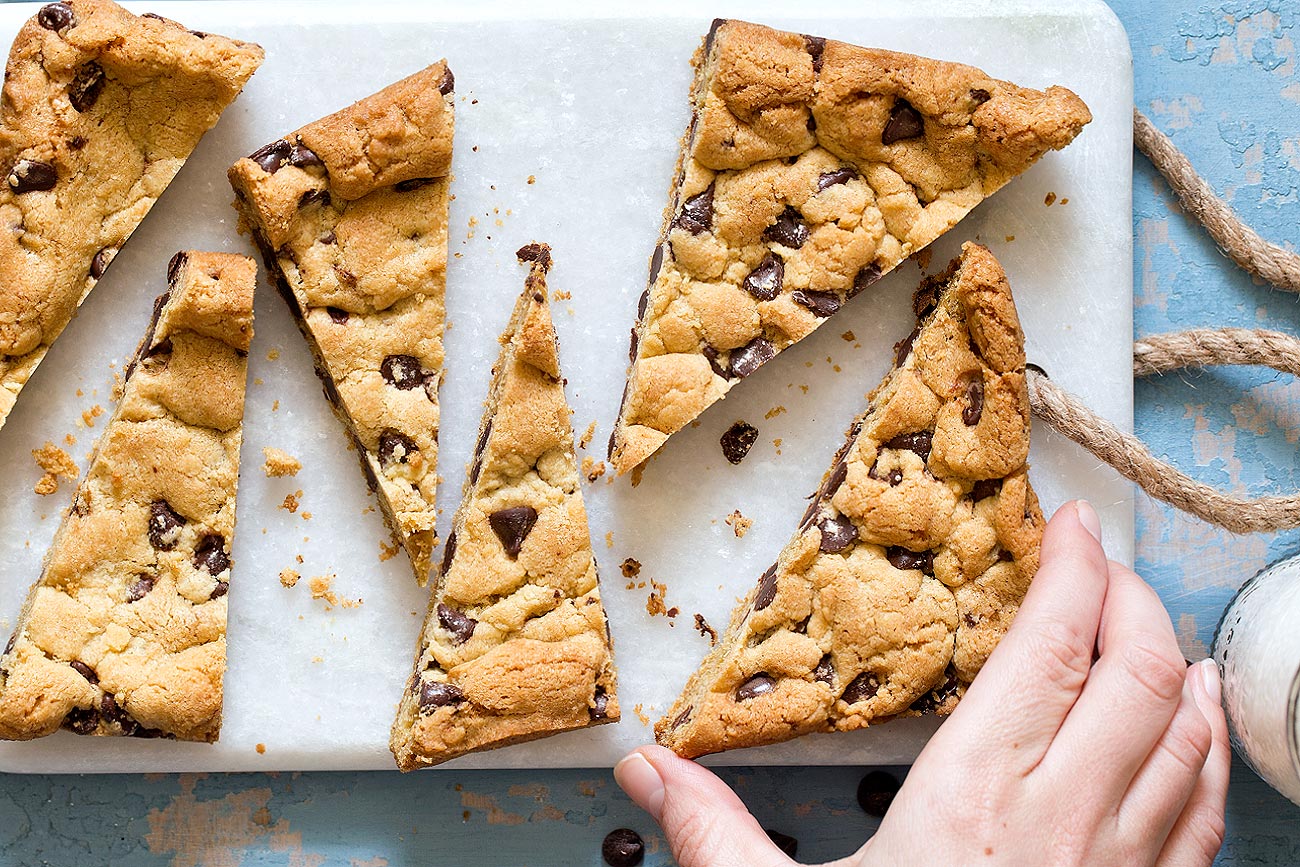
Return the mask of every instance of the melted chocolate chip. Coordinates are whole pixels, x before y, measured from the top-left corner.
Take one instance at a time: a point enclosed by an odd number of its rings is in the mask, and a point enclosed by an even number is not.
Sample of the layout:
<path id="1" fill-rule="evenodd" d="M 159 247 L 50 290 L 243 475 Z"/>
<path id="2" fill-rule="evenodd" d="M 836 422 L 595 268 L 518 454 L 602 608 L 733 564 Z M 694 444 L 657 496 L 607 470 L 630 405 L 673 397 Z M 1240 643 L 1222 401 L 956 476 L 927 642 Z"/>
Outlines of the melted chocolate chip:
<path id="1" fill-rule="evenodd" d="M 982 500 L 995 495 L 1001 490 L 1002 484 L 1002 479 L 983 479 L 975 482 L 971 494 L 974 501 L 978 502 Z"/>
<path id="2" fill-rule="evenodd" d="M 761 301 L 771 301 L 782 291 L 784 275 L 784 262 L 779 256 L 769 252 L 763 259 L 745 278 L 743 282 L 743 288 L 752 296 Z"/>
<path id="3" fill-rule="evenodd" d="M 69 87 L 68 94 L 70 102 L 74 109 L 79 112 L 84 112 L 90 109 L 96 102 L 105 84 L 105 74 L 101 66 L 92 60 L 80 67 Z"/>
<path id="4" fill-rule="evenodd" d="M 691 717 L 693 709 L 693 705 L 686 707 L 672 722 L 671 725 L 672 730 L 678 728 L 688 722 Z"/>
<path id="5" fill-rule="evenodd" d="M 820 318 L 826 318 L 838 311 L 842 303 L 838 295 L 834 292 L 815 290 L 807 290 L 799 289 L 792 293 L 793 300 L 812 311 L 814 315 Z"/>
<path id="6" fill-rule="evenodd" d="M 167 279 L 169 288 L 173 288 L 179 276 L 181 269 L 188 259 L 188 254 L 184 251 L 179 251 L 170 259 L 167 268 Z"/>
<path id="7" fill-rule="evenodd" d="M 853 285 L 847 294 L 848 299 L 854 297 L 878 281 L 882 278 L 882 271 L 879 265 L 872 263 L 859 270 L 854 279 Z"/>
<path id="8" fill-rule="evenodd" d="M 664 256 L 664 244 L 659 244 L 655 249 L 650 265 L 650 272 L 648 282 L 652 286 L 656 280 L 662 267 Z M 643 296 L 639 306 L 638 315 L 644 317 L 646 302 L 648 298 L 649 289 L 647 289 Z"/>
<path id="9" fill-rule="evenodd" d="M 441 707 L 458 705 L 466 701 L 463 691 L 453 684 L 435 681 L 421 681 L 418 700 L 419 709 L 422 714 L 428 714 Z"/>
<path id="10" fill-rule="evenodd" d="M 768 607 L 774 599 L 777 591 L 777 564 L 773 564 L 761 577 L 758 585 L 753 604 L 753 611 L 761 611 Z"/>
<path id="11" fill-rule="evenodd" d="M 991 94 L 988 90 L 981 88 L 975 88 L 970 90 L 970 98 L 978 105 L 982 104 L 990 99 L 991 99 Z"/>
<path id="12" fill-rule="evenodd" d="M 414 178 L 399 182 L 394 185 L 394 190 L 400 193 L 410 192 L 436 182 L 437 178 Z"/>
<path id="13" fill-rule="evenodd" d="M 489 524 L 501 542 L 508 556 L 515 559 L 520 552 L 523 544 L 537 520 L 537 511 L 529 506 L 517 506 L 499 510 L 489 515 Z"/>
<path id="14" fill-rule="evenodd" d="M 846 463 L 841 459 L 835 465 L 830 472 L 818 495 L 819 499 L 829 499 L 835 494 L 846 479 L 848 470 Z"/>
<path id="15" fill-rule="evenodd" d="M 871 672 L 863 672 L 856 676 L 845 689 L 841 696 L 842 700 L 849 704 L 853 704 L 873 697 L 877 694 L 879 682 L 875 674 Z"/>
<path id="16" fill-rule="evenodd" d="M 642 862 L 645 850 L 644 844 L 641 837 L 633 830 L 626 828 L 620 828 L 612 831 L 603 839 L 601 848 L 602 858 L 609 867 L 634 867 Z"/>
<path id="17" fill-rule="evenodd" d="M 900 367 L 904 364 L 911 351 L 916 338 L 920 330 L 919 323 L 908 336 L 895 345 L 895 366 Z"/>
<path id="18" fill-rule="evenodd" d="M 98 729 L 99 717 L 94 708 L 72 708 L 63 720 L 62 727 L 80 735 L 89 735 Z"/>
<path id="19" fill-rule="evenodd" d="M 441 574 L 445 575 L 449 570 L 454 558 L 457 542 L 456 532 L 454 530 L 450 533 L 444 548 L 444 552 L 441 564 Z"/>
<path id="20" fill-rule="evenodd" d="M 327 307 L 326 311 L 330 319 L 337 325 L 343 325 L 347 323 L 349 319 L 349 315 L 348 311 L 335 307 Z"/>
<path id="21" fill-rule="evenodd" d="M 219 576 L 228 570 L 231 564 L 229 556 L 225 550 L 226 541 L 223 536 L 216 534 L 208 534 L 201 538 L 196 546 L 193 558 L 193 563 L 196 568 L 204 570 L 214 577 Z"/>
<path id="22" fill-rule="evenodd" d="M 806 49 L 811 56 L 813 69 L 815 74 L 820 73 L 823 63 L 823 56 L 826 42 L 825 38 L 816 36 L 804 35 Z"/>
<path id="23" fill-rule="evenodd" d="M 408 464 L 411 456 L 419 451 L 418 446 L 410 437 L 390 429 L 380 434 L 378 446 L 378 459 L 382 468 L 394 463 Z"/>
<path id="24" fill-rule="evenodd" d="M 591 719 L 596 720 L 606 719 L 608 714 L 608 706 L 609 698 L 605 690 L 602 686 L 596 685 L 593 698 L 593 704 L 589 711 L 589 715 Z"/>
<path id="25" fill-rule="evenodd" d="M 886 552 L 886 558 L 894 568 L 901 570 L 919 570 L 928 576 L 934 576 L 933 563 L 933 555 L 931 551 L 914 552 L 900 546 L 890 546 Z"/>
<path id="26" fill-rule="evenodd" d="M 818 179 L 817 184 L 817 191 L 821 192 L 832 186 L 846 183 L 859 177 L 858 171 L 849 166 L 843 166 L 843 167 L 821 174 Z"/>
<path id="27" fill-rule="evenodd" d="M 851 547 L 858 541 L 859 535 L 856 526 L 845 515 L 823 519 L 817 526 L 821 534 L 819 549 L 822 553 L 839 553 Z"/>
<path id="28" fill-rule="evenodd" d="M 719 438 L 724 457 L 733 465 L 741 463 L 757 440 L 759 432 L 757 428 L 743 421 L 737 421 Z"/>
<path id="29" fill-rule="evenodd" d="M 910 709 L 923 714 L 930 714 L 934 713 L 944 706 L 950 698 L 956 695 L 958 687 L 958 680 L 955 672 L 950 665 L 946 670 L 944 682 L 931 690 L 911 704 Z"/>
<path id="30" fill-rule="evenodd" d="M 118 704 L 112 694 L 106 693 L 100 698 L 99 709 L 100 717 L 106 722 L 110 724 L 122 724 L 124 720 L 129 720 L 129 716 L 125 712 Z"/>
<path id="31" fill-rule="evenodd" d="M 476 442 L 475 451 L 475 455 L 478 456 L 482 454 L 486 446 L 491 434 L 493 426 L 493 422 L 490 418 L 482 429 Z"/>
<path id="32" fill-rule="evenodd" d="M 7 655 L 12 652 L 15 646 L 17 637 L 17 633 L 14 633 L 9 637 L 2 655 Z"/>
<path id="33" fill-rule="evenodd" d="M 150 515 L 148 525 L 148 537 L 153 547 L 159 550 L 167 551 L 173 549 L 180 537 L 180 528 L 186 524 L 186 519 L 174 510 L 166 500 L 157 500 L 150 504 Z"/>
<path id="34" fill-rule="evenodd" d="M 292 145 L 288 157 L 289 164 L 298 168 L 304 168 L 316 166 L 323 166 L 324 164 L 320 157 L 312 150 L 300 142 Z"/>
<path id="35" fill-rule="evenodd" d="M 897 450 L 906 450 L 914 452 L 924 460 L 928 460 L 932 448 L 933 436 L 932 431 L 919 431 L 895 436 L 884 444 L 884 447 Z"/>
<path id="36" fill-rule="evenodd" d="M 283 138 L 263 146 L 248 156 L 261 167 L 267 173 L 274 174 L 289 160 L 292 149 L 291 143 Z"/>
<path id="37" fill-rule="evenodd" d="M 711 229 L 713 213 L 713 202 L 714 188 L 712 184 L 708 188 L 685 201 L 680 212 L 672 223 L 673 227 L 683 229 L 694 236 Z"/>
<path id="38" fill-rule="evenodd" d="M 862 809 L 869 815 L 879 818 L 883 818 L 902 784 L 890 774 L 880 771 L 873 771 L 862 778 L 857 788 L 857 800 Z"/>
<path id="39" fill-rule="evenodd" d="M 978 424 L 981 418 L 984 404 L 984 387 L 982 379 L 975 379 L 970 382 L 966 389 L 965 397 L 968 405 L 962 409 L 962 421 L 967 426 L 974 426 Z"/>
<path id="40" fill-rule="evenodd" d="M 882 144 L 889 145 L 900 141 L 918 137 L 924 134 L 924 121 L 922 115 L 906 100 L 899 98 L 891 110 L 890 117 L 882 133 Z"/>
<path id="41" fill-rule="evenodd" d="M 765 673 L 759 673 L 748 680 L 737 689 L 735 696 L 736 701 L 747 701 L 775 691 L 777 685 L 776 681 Z"/>
<path id="42" fill-rule="evenodd" d="M 328 190 L 324 189 L 316 189 L 304 192 L 299 199 L 298 208 L 303 209 L 313 204 L 320 203 L 324 205 L 330 205 L 331 199 Z"/>
<path id="43" fill-rule="evenodd" d="M 39 25 L 47 30 L 58 31 L 71 26 L 75 26 L 76 18 L 70 6 L 62 2 L 57 2 L 42 7 L 37 14 L 37 20 Z"/>
<path id="44" fill-rule="evenodd" d="M 729 367 L 725 367 L 718 361 L 719 357 L 718 351 L 708 344 L 704 344 L 701 351 L 707 360 L 713 373 L 726 380 L 730 380 L 733 376 Z"/>
<path id="45" fill-rule="evenodd" d="M 793 859 L 797 856 L 798 842 L 796 838 L 777 831 L 772 829 L 764 829 L 766 833 L 775 845 L 789 858 Z"/>
<path id="46" fill-rule="evenodd" d="M 96 672 L 89 666 L 78 660 L 74 660 L 69 663 L 70 667 L 83 677 L 92 685 L 98 683 L 98 678 Z"/>
<path id="47" fill-rule="evenodd" d="M 904 476 L 903 471 L 899 468 L 896 467 L 891 469 L 887 477 L 887 480 L 891 487 L 897 487 L 903 480 Z"/>
<path id="48" fill-rule="evenodd" d="M 400 390 L 412 390 L 424 385 L 427 375 L 418 359 L 409 355 L 388 355 L 381 364 L 381 375 L 387 383 Z"/>
<path id="49" fill-rule="evenodd" d="M 628 353 L 630 362 L 634 362 L 636 358 L 639 343 L 639 339 L 636 326 L 633 326 L 630 330 L 629 352 Z"/>
<path id="50" fill-rule="evenodd" d="M 777 353 L 776 349 L 770 341 L 763 337 L 757 337 L 741 348 L 731 352 L 730 361 L 730 370 L 736 376 L 743 378 L 751 374 L 762 365 L 773 358 Z"/>
<path id="51" fill-rule="evenodd" d="M 34 160 L 24 159 L 18 161 L 13 167 L 7 179 L 8 184 L 14 194 L 20 194 L 37 191 L 48 191 L 54 188 L 58 179 L 56 169 L 51 164 Z"/>
<path id="52" fill-rule="evenodd" d="M 444 69 L 444 72 L 439 81 L 438 88 L 440 94 L 447 95 L 453 92 L 454 88 L 454 76 L 449 67 Z"/>
<path id="53" fill-rule="evenodd" d="M 451 634 L 454 644 L 459 645 L 464 643 L 470 639 L 475 631 L 478 621 L 466 615 L 462 612 L 443 603 L 439 603 L 436 609 L 439 621 L 443 628 Z"/>
<path id="54" fill-rule="evenodd" d="M 146 575 L 141 575 L 126 589 L 126 602 L 133 603 L 141 600 L 153 589 L 156 583 L 156 579 L 152 576 Z"/>
<path id="55" fill-rule="evenodd" d="M 813 673 L 814 680 L 824 683 L 828 685 L 833 685 L 834 671 L 834 665 L 833 660 L 830 654 L 826 654 L 819 662 Z"/>
<path id="56" fill-rule="evenodd" d="M 93 258 L 90 267 L 90 275 L 93 279 L 98 280 L 102 278 L 113 258 L 117 249 L 109 246 L 98 251 Z"/>
<path id="57" fill-rule="evenodd" d="M 782 213 L 778 216 L 774 224 L 765 229 L 762 236 L 764 240 L 795 249 L 801 248 L 810 236 L 810 230 L 799 211 L 791 206 L 786 206 Z"/>

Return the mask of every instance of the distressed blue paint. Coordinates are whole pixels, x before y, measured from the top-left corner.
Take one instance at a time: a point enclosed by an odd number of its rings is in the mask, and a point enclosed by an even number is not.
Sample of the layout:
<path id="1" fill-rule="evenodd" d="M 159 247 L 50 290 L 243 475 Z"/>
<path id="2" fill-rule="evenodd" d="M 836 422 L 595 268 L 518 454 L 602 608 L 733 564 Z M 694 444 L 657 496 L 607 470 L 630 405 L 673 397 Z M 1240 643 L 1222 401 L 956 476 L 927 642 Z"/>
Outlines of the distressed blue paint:
<path id="1" fill-rule="evenodd" d="M 313 865 L 398 864 L 599 864 L 599 840 L 614 826 L 640 829 L 652 850 L 646 865 L 670 864 L 662 839 L 604 773 L 580 771 L 522 772 L 448 772 L 401 777 L 389 773 L 178 777 L 0 777 L 0 865 L 113 863 L 125 867 L 173 864 Z M 1188 7 L 1182 0 L 1112 0 L 1130 35 L 1134 53 L 1137 101 L 1249 223 L 1274 241 L 1294 247 L 1300 240 L 1300 95 L 1294 41 L 1300 36 L 1298 0 L 1239 0 Z M 1257 494 L 1300 488 L 1295 437 L 1300 387 L 1266 370 L 1216 370 L 1138 383 L 1136 430 L 1159 454 L 1209 483 Z M 1138 335 L 1201 325 L 1261 327 L 1296 333 L 1300 299 L 1257 285 L 1226 262 L 1203 232 L 1183 217 L 1157 173 L 1139 158 L 1135 183 L 1135 328 Z M 1300 548 L 1300 532 L 1235 540 L 1150 503 L 1138 511 L 1138 567 L 1165 598 L 1190 656 L 1211 640 L 1214 624 L 1240 579 L 1268 562 Z M 801 857 L 814 861 L 848 855 L 875 827 L 855 804 L 856 768 L 734 769 L 723 772 L 765 825 L 799 837 Z M 1219 865 L 1279 865 L 1300 863 L 1300 823 L 1295 809 L 1238 763 L 1229 802 L 1229 835 Z M 181 817 L 172 834 L 150 833 L 170 816 Z M 1262 435 L 1242 426 L 1257 416 Z"/>

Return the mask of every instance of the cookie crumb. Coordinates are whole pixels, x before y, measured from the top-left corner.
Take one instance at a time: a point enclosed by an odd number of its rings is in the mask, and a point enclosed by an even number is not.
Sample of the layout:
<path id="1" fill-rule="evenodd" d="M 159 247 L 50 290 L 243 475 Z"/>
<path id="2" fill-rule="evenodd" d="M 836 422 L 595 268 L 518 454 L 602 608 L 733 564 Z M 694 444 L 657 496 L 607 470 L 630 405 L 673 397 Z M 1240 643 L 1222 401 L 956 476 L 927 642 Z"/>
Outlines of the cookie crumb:
<path id="1" fill-rule="evenodd" d="M 641 703 L 637 703 L 632 710 L 643 725 L 649 725 L 651 721 L 649 716 L 644 711 Z"/>
<path id="2" fill-rule="evenodd" d="M 913 254 L 910 258 L 916 261 L 921 271 L 928 271 L 932 259 L 933 251 L 927 247 Z"/>
<path id="3" fill-rule="evenodd" d="M 579 448 L 586 450 L 593 438 L 597 428 L 597 421 L 593 420 L 589 425 L 579 441 Z"/>
<path id="4" fill-rule="evenodd" d="M 272 405 L 272 411 L 274 412 L 278 411 L 279 407 L 279 402 L 277 398 Z"/>
<path id="5" fill-rule="evenodd" d="M 395 544 L 391 546 L 380 540 L 379 543 L 380 549 L 379 562 L 385 562 L 396 556 L 400 550 L 399 546 Z"/>
<path id="6" fill-rule="evenodd" d="M 694 613 L 695 629 L 700 633 L 702 637 L 707 637 L 710 641 L 711 646 L 717 644 L 718 636 L 716 632 L 700 613 Z"/>
<path id="7" fill-rule="evenodd" d="M 67 445 L 71 446 L 75 446 L 77 442 L 77 438 L 73 434 L 69 433 L 65 435 L 64 440 Z"/>
<path id="8" fill-rule="evenodd" d="M 529 175 L 527 179 L 527 185 L 531 185 L 535 184 L 536 180 L 535 175 Z"/>
<path id="9" fill-rule="evenodd" d="M 273 348 L 268 351 L 266 356 L 267 360 L 272 361 L 278 360 L 280 356 L 280 350 L 277 348 Z"/>
<path id="10" fill-rule="evenodd" d="M 841 334 L 841 338 L 847 342 L 852 343 L 857 339 L 855 334 L 852 330 L 848 330 Z"/>
<path id="11" fill-rule="evenodd" d="M 725 522 L 732 527 L 734 533 L 737 538 L 743 538 L 752 526 L 753 520 L 746 517 L 738 510 L 735 510 L 725 518 Z"/>
<path id="12" fill-rule="evenodd" d="M 721 436 L 720 443 L 724 457 L 733 465 L 737 465 L 741 463 L 757 440 L 759 433 L 757 428 L 742 420 L 738 420 Z"/>
<path id="13" fill-rule="evenodd" d="M 286 495 L 280 507 L 292 514 L 297 512 L 300 504 L 300 498 L 304 495 L 301 489 L 293 493 Z"/>
<path id="14" fill-rule="evenodd" d="M 608 531 L 605 536 L 605 543 L 607 548 L 612 549 L 614 544 L 612 531 Z"/>
<path id="15" fill-rule="evenodd" d="M 765 419 L 770 420 L 788 411 L 784 405 L 779 405 L 769 410 L 765 415 Z"/>
<path id="16" fill-rule="evenodd" d="M 634 578 L 639 575 L 642 565 L 640 562 L 633 558 L 629 557 L 623 561 L 620 567 L 624 578 Z"/>
<path id="17" fill-rule="evenodd" d="M 584 456 L 582 463 L 582 471 L 587 481 L 593 483 L 605 474 L 606 469 L 606 465 L 604 461 L 595 461 L 591 456 Z"/>
<path id="18" fill-rule="evenodd" d="M 1059 200 L 1058 205 L 1062 206 L 1067 205 L 1070 201 L 1068 197 L 1063 197 Z"/>
<path id="19" fill-rule="evenodd" d="M 59 487 L 58 477 L 63 476 L 75 482 L 78 472 L 77 466 L 68 453 L 48 440 L 42 448 L 31 452 L 34 460 L 44 474 L 34 487 L 34 492 L 43 496 L 55 493 Z"/>
<path id="20" fill-rule="evenodd" d="M 301 576 L 299 572 L 286 568 L 280 572 L 279 577 L 280 582 L 284 587 L 289 588 L 295 587 Z"/>
<path id="21" fill-rule="evenodd" d="M 82 413 L 82 422 L 87 427 L 94 427 L 94 420 L 98 418 L 104 414 L 103 407 L 97 404 Z"/>
<path id="22" fill-rule="evenodd" d="M 261 743 L 257 743 L 255 747 L 256 752 L 260 755 L 266 753 L 266 748 L 265 744 Z"/>
<path id="23" fill-rule="evenodd" d="M 641 482 L 645 465 L 643 462 L 632 470 L 630 479 L 631 487 L 635 488 L 638 487 Z"/>
<path id="24" fill-rule="evenodd" d="M 572 297 L 571 292 L 562 290 L 554 292 L 554 296 L 556 300 L 571 300 Z"/>
<path id="25" fill-rule="evenodd" d="M 674 618 L 680 613 L 677 607 L 669 608 L 666 604 L 666 585 L 656 581 L 650 580 L 651 592 L 647 598 L 646 609 L 651 616 L 664 615 L 670 619 Z"/>
<path id="26" fill-rule="evenodd" d="M 301 470 L 302 464 L 297 458 L 280 449 L 272 447 L 263 447 L 264 460 L 264 471 L 267 478 L 275 477 L 294 476 Z"/>
<path id="27" fill-rule="evenodd" d="M 1016 236 L 1014 235 L 1005 235 L 1005 243 L 1010 243 L 1014 241 Z"/>
<path id="28" fill-rule="evenodd" d="M 1048 192 L 1045 197 L 1044 202 L 1045 206 L 1051 206 L 1056 200 L 1056 196 L 1055 192 Z"/>

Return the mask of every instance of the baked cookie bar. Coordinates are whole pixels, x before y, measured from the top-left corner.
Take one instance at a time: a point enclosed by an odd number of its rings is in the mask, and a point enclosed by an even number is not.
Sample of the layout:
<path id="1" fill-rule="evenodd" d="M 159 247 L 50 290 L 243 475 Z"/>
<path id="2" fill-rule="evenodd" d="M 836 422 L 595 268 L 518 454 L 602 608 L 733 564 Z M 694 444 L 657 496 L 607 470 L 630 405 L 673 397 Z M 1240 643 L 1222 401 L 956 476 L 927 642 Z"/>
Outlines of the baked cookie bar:
<path id="1" fill-rule="evenodd" d="M 0 254 L 0 423 L 2 427 L 20 392 L 77 309 L 196 146 L 263 61 L 260 46 L 195 31 L 156 16 L 135 16 L 109 0 L 69 0 L 46 5 L 20 30 L 10 53 L 0 103 Z"/>
<path id="2" fill-rule="evenodd" d="M 401 701 L 390 744 L 399 768 L 406 772 L 466 754 L 619 719 L 615 671 L 583 500 L 546 286 L 551 253 L 544 244 L 531 244 L 518 252 L 531 269 L 505 335 L 463 496 L 446 544 L 439 582 L 421 635 L 415 669 Z"/>
<path id="3" fill-rule="evenodd" d="M 235 191 L 241 231 L 251 231 L 270 275 L 310 346 L 326 396 L 354 442 L 364 473 L 391 531 L 402 541 L 420 584 L 426 582 L 435 535 L 436 458 L 439 421 L 438 391 L 442 378 L 449 175 L 453 133 L 453 77 L 444 60 L 258 150 L 229 169 L 228 177 Z"/>
<path id="4" fill-rule="evenodd" d="M 90 459 L 89 468 L 46 556 L 43 573 L 28 597 L 15 632 L 0 659 L 0 738 L 22 740 L 48 735 L 61 727 L 80 734 L 161 737 L 210 742 L 217 740 L 221 723 L 227 612 L 248 347 L 252 334 L 255 264 L 245 257 L 215 253 L 177 253 L 168 270 L 169 290 L 158 299 L 146 336 L 126 370 L 120 401 Z"/>
<path id="5" fill-rule="evenodd" d="M 1092 117 L 1080 98 L 1060 86 L 1041 92 L 994 79 L 972 67 L 784 32 L 744 22 L 718 20 L 696 56 L 691 121 L 631 341 L 629 379 L 610 446 L 611 464 L 620 475 L 642 463 L 676 432 L 776 355 L 808 334 L 906 258 L 948 230 L 984 199 L 1049 151 L 1067 146 Z"/>
<path id="6" fill-rule="evenodd" d="M 895 367 L 869 397 L 869 408 L 855 420 L 794 536 L 732 617 L 729 629 L 655 729 L 658 742 L 687 757 L 786 740 L 810 732 L 852 730 L 905 715 L 950 713 L 1010 624 L 1037 568 L 1044 521 L 1027 475 L 1030 423 L 1022 333 L 1006 276 L 987 249 L 968 243 L 947 273 L 926 280 L 914 296 L 919 326 L 897 346 Z"/>

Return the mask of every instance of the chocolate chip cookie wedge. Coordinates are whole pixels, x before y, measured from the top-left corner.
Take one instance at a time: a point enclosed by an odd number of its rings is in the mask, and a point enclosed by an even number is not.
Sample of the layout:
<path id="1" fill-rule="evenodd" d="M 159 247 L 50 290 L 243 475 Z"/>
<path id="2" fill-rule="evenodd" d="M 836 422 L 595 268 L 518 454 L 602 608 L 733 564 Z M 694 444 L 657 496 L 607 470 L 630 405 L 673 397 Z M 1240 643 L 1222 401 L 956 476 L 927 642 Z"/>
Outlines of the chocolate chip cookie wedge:
<path id="1" fill-rule="evenodd" d="M 401 701 L 390 744 L 399 768 L 408 772 L 465 754 L 619 720 L 615 671 L 583 500 L 546 286 L 550 257 L 547 246 L 533 243 L 518 252 L 531 269 L 504 336 L 472 464 L 445 549 L 439 582 L 420 639 L 415 669 Z"/>
<path id="2" fill-rule="evenodd" d="M 1067 146 L 1092 118 L 1080 98 L 1060 86 L 1038 91 L 997 80 L 972 67 L 780 31 L 748 23 L 719 20 L 696 56 L 690 123 L 631 342 L 628 384 L 610 445 L 611 464 L 620 475 L 641 464 L 672 435 L 786 348 L 807 336 L 855 296 L 960 221 L 968 212 L 1050 150 Z"/>
<path id="3" fill-rule="evenodd" d="M 449 175 L 453 133 L 453 77 L 444 60 L 263 147 L 229 168 L 242 230 L 252 233 L 272 280 L 287 303 L 311 349 L 325 394 L 355 445 L 368 484 L 375 493 L 388 526 L 406 549 L 418 581 L 425 584 L 435 540 L 435 500 L 439 416 L 438 391 L 442 378 Z"/>
<path id="4" fill-rule="evenodd" d="M 658 742 L 687 757 L 786 740 L 807 733 L 857 729 L 897 717 L 951 711 L 1010 624 L 1036 570 L 1044 521 L 1028 477 L 1030 421 L 1022 334 L 1006 275 L 987 249 L 968 243 L 947 273 L 925 281 L 914 297 L 919 326 L 897 346 L 895 367 L 869 397 L 869 407 L 853 423 L 791 541 L 733 614 L 729 629 L 655 729 Z"/>
<path id="5" fill-rule="evenodd" d="M 193 252 L 177 254 L 169 267 L 169 289 L 158 300 L 144 340 L 125 370 L 120 401 L 94 451 L 86 474 L 58 531 L 0 662 L 0 738 L 23 740 L 49 735 L 61 727 L 80 734 L 171 738 L 215 742 L 221 725 L 227 612 L 248 347 L 252 334 L 255 264 L 243 256 Z"/>
<path id="6" fill-rule="evenodd" d="M 109 0 L 69 0 L 44 6 L 19 32 L 8 58 L 0 106 L 0 258 L 0 427 L 4 424 L 21 390 L 117 253 L 188 158 L 204 133 L 213 126 L 262 62 L 262 48 L 211 34 L 198 33 L 156 16 L 135 16 Z"/>

